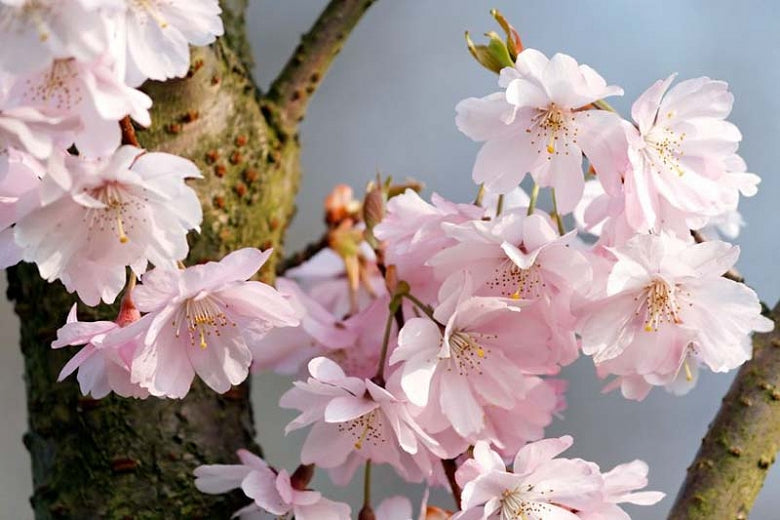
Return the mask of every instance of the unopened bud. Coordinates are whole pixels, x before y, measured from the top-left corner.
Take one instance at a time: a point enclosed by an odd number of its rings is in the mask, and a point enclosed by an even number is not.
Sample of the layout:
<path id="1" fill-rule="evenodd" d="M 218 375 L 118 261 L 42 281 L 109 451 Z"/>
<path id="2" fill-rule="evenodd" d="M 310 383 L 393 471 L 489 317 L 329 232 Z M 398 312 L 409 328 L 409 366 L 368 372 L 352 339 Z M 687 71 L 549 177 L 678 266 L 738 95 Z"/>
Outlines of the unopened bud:
<path id="1" fill-rule="evenodd" d="M 470 37 L 470 33 L 466 31 L 465 36 L 468 48 L 473 57 L 484 67 L 496 73 L 506 67 L 510 67 L 514 65 L 510 58 L 504 43 L 493 32 L 497 39 L 491 38 L 489 45 L 476 45 Z"/>
<path id="2" fill-rule="evenodd" d="M 471 39 L 468 30 L 466 34 L 466 40 L 469 51 L 480 64 L 489 70 L 498 73 L 504 68 L 514 66 L 517 57 L 523 49 L 522 41 L 514 28 L 498 10 L 492 9 L 491 14 L 501 27 L 506 35 L 505 39 L 492 30 L 485 35 L 490 39 L 487 45 L 476 45 Z"/>
<path id="3" fill-rule="evenodd" d="M 325 199 L 324 203 L 325 209 L 325 217 L 326 223 L 330 226 L 336 226 L 346 219 L 358 217 L 360 209 L 360 202 L 354 199 L 352 188 L 347 185 L 341 184 L 336 186 Z"/>
<path id="4" fill-rule="evenodd" d="M 523 50 L 523 45 L 520 36 L 516 30 L 508 21 L 498 9 L 492 9 L 491 14 L 505 32 L 507 49 L 513 62 L 516 61 L 517 57 Z"/>
<path id="5" fill-rule="evenodd" d="M 372 248 L 376 249 L 379 244 L 378 240 L 373 236 L 373 228 L 383 220 L 385 211 L 385 196 L 384 191 L 381 185 L 377 184 L 366 194 L 363 204 L 363 220 L 366 225 L 366 231 L 365 236 L 366 240 Z"/>

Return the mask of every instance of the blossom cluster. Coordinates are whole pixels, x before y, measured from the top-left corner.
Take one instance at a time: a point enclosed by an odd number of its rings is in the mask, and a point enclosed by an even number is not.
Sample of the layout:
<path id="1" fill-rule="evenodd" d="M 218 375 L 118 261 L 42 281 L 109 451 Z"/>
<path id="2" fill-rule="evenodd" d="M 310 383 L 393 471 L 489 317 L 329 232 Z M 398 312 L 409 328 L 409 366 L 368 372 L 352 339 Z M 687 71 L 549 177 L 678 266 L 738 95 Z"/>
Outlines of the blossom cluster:
<path id="1" fill-rule="evenodd" d="M 303 314 L 301 328 L 274 330 L 255 347 L 254 369 L 303 375 L 281 398 L 280 405 L 300 412 L 286 431 L 311 427 L 301 453 L 301 464 L 325 468 L 335 483 L 347 484 L 361 464 L 389 464 L 406 480 L 434 486 L 448 483 L 441 461 L 457 461 L 456 480 L 463 490 L 457 519 L 627 519 L 622 503 L 649 505 L 661 499 L 660 493 L 636 491 L 646 485 L 647 465 L 637 460 L 604 473 L 590 461 L 557 458 L 572 438 L 544 439 L 544 430 L 565 408 L 565 382 L 559 372 L 582 354 L 592 357 L 599 377 L 613 377 L 604 390 L 619 388 L 626 398 L 641 400 L 657 385 L 680 395 L 691 389 L 702 366 L 718 373 L 733 370 L 751 357 L 751 333 L 772 329 L 753 290 L 725 276 L 737 261 L 739 248 L 712 236 L 721 223 L 738 222 L 738 196 L 754 194 L 759 180 L 737 154 L 740 132 L 727 119 L 733 99 L 725 83 L 705 78 L 682 81 L 670 88 L 673 76 L 651 86 L 632 106 L 633 123 L 623 119 L 603 99 L 623 93 L 590 68 L 561 53 L 550 58 L 526 48 L 512 66 L 500 70 L 499 92 L 457 104 L 457 128 L 482 145 L 472 171 L 480 192 L 473 204 L 460 204 L 436 195 L 427 203 L 414 187 L 373 182 L 362 202 L 353 199 L 350 189 L 340 186 L 326 201 L 329 246 L 279 280 L 278 287 Z M 275 512 L 247 480 L 232 483 L 255 500 L 250 509 Z M 550 188 L 552 211 L 543 211 L 538 203 L 544 188 Z M 229 470 L 206 466 L 198 470 L 199 478 Z M 534 183 L 530 197 L 519 186 L 528 173 Z M 269 480 L 287 474 L 265 469 Z M 733 225 L 719 232 L 734 237 Z M 513 472 L 504 464 L 514 457 Z M 217 492 L 202 480 L 204 491 Z"/>
<path id="2" fill-rule="evenodd" d="M 111 392 L 127 397 L 185 398 L 196 375 L 216 392 L 224 393 L 254 372 L 271 370 L 298 378 L 278 403 L 299 413 L 285 431 L 309 428 L 297 471 L 277 470 L 246 450 L 238 451 L 241 464 L 200 466 L 195 472 L 197 488 L 212 494 L 240 487 L 253 503 L 236 513 L 243 518 L 347 519 L 352 510 L 308 488 L 310 468 L 324 468 L 336 484 L 347 484 L 361 465 L 388 464 L 406 481 L 462 488 L 456 513 L 423 505 L 419 518 L 625 520 L 624 502 L 649 506 L 662 498 L 661 493 L 636 491 L 647 485 L 648 466 L 637 460 L 604 473 L 592 462 L 557 457 L 572 444 L 572 438 L 545 439 L 545 428 L 567 408 L 561 370 L 583 354 L 592 358 L 597 374 L 627 398 L 641 400 L 657 385 L 680 395 L 691 389 L 702 366 L 717 373 L 733 370 L 751 357 L 750 334 L 772 329 L 753 290 L 726 277 L 740 250 L 712 234 L 734 237 L 739 230 L 738 199 L 755 194 L 759 181 L 738 154 L 739 129 L 727 119 L 734 99 L 725 83 L 702 77 L 673 84 L 674 76 L 656 82 L 635 101 L 628 122 L 604 101 L 624 92 L 569 56 L 517 48 L 512 63 L 500 70 L 498 92 L 458 103 L 456 124 L 463 133 L 482 144 L 471 174 L 479 192 L 474 203 L 457 203 L 435 194 L 427 203 L 414 183 L 372 182 L 361 202 L 343 185 L 326 198 L 326 247 L 278 279 L 275 288 L 252 279 L 273 252 L 249 248 L 231 252 L 222 259 L 185 268 L 188 232 L 198 230 L 203 216 L 197 194 L 185 181 L 201 178 L 197 167 L 186 158 L 144 150 L 123 140 L 119 124 L 149 126 L 151 99 L 137 88 L 145 81 L 184 76 L 189 68 L 189 45 L 207 45 L 223 32 L 218 0 L 0 0 L 0 24 L 13 43 L 0 49 L 0 268 L 32 261 L 46 281 L 58 280 L 86 304 L 112 303 L 124 292 L 115 321 L 80 322 L 73 307 L 52 348 L 85 345 L 62 369 L 60 379 L 76 372 L 82 392 L 100 398 Z M 412 507 L 404 497 L 383 502 L 373 514 L 383 520 L 411 520 Z M 541 190 L 549 189 L 552 211 L 541 210 Z M 528 175 L 534 184 L 529 196 L 519 186 Z"/>
<path id="3" fill-rule="evenodd" d="M 0 267 L 8 267 L 22 260 L 35 263 L 43 279 L 60 282 L 89 306 L 114 302 L 124 288 L 121 310 L 114 321 L 78 322 L 75 303 L 53 346 L 86 345 L 62 368 L 61 379 L 76 371 L 82 392 L 99 399 L 112 391 L 126 397 L 185 397 L 196 374 L 211 388 L 222 393 L 246 379 L 252 359 L 249 346 L 276 327 L 298 326 L 301 316 L 283 296 L 262 282 L 250 281 L 272 252 L 246 249 L 233 252 L 220 261 L 186 268 L 180 263 L 188 257 L 187 233 L 199 230 L 203 212 L 197 194 L 185 181 L 202 178 L 197 166 L 183 157 L 140 149 L 119 124 L 149 126 L 152 99 L 137 88 L 148 79 L 161 81 L 188 73 L 191 45 L 207 45 L 223 33 L 218 0 L 174 0 L 141 2 L 128 0 L 1 0 L 0 20 L 5 40 L 0 56 Z M 136 278 L 141 276 L 144 284 L 135 288 Z"/>
<path id="4" fill-rule="evenodd" d="M 0 267 L 7 267 L 21 260 L 37 263 L 41 276 L 50 281 L 59 280 L 88 305 L 113 302 L 125 284 L 127 267 L 140 276 L 151 262 L 157 267 L 173 265 L 187 257 L 186 232 L 198 229 L 202 216 L 198 198 L 184 181 L 201 177 L 197 167 L 187 159 L 161 153 L 148 153 L 129 142 L 122 143 L 121 119 L 142 126 L 150 126 L 152 99 L 137 88 L 147 79 L 160 80 L 186 75 L 189 67 L 189 44 L 206 45 L 223 33 L 218 0 L 176 0 L 141 2 L 126 0 L 1 0 L 0 21 L 5 41 L 0 52 L 0 225 Z"/>

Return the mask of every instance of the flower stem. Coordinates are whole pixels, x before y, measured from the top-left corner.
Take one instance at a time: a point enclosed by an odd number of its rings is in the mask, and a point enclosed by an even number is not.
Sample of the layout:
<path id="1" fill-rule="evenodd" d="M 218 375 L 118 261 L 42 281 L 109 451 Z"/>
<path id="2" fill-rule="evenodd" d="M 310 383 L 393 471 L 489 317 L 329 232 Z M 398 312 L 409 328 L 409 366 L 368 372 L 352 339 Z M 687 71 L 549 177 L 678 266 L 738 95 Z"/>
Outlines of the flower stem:
<path id="1" fill-rule="evenodd" d="M 527 215 L 532 215 L 535 210 L 540 190 L 540 186 L 538 184 L 534 183 L 530 199 Z"/>
<path id="2" fill-rule="evenodd" d="M 553 212 L 552 216 L 553 216 L 556 222 L 559 234 L 559 235 L 563 236 L 566 232 L 563 220 L 558 210 L 556 198 L 555 189 L 551 189 L 551 195 L 553 207 Z"/>
<path id="3" fill-rule="evenodd" d="M 371 476 L 372 464 L 370 459 L 368 459 L 365 464 L 364 479 L 364 486 L 363 490 L 364 496 L 363 507 L 371 507 Z"/>
<path id="4" fill-rule="evenodd" d="M 433 314 L 433 310 L 430 306 L 425 304 L 417 298 L 410 293 L 407 293 L 403 295 L 408 299 L 418 308 L 430 319 L 435 321 Z"/>

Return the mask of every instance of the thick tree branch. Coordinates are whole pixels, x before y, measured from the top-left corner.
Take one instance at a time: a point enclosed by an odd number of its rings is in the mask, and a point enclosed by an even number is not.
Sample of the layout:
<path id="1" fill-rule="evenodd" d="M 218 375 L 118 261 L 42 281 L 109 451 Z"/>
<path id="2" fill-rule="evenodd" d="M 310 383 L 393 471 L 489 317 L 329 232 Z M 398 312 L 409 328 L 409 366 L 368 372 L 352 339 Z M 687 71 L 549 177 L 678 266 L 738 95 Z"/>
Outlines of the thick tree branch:
<path id="1" fill-rule="evenodd" d="M 349 34 L 369 7 L 373 4 L 376 0 L 331 0 L 308 33 L 304 35 L 294 54 L 271 86 L 267 98 L 280 108 L 275 112 L 278 127 L 290 134 L 294 134 L 300 121 L 304 117 L 308 102 L 327 72 L 333 60 L 341 49 Z"/>
<path id="2" fill-rule="evenodd" d="M 711 425 L 693 462 L 669 516 L 669 520 L 707 520 L 720 519 L 735 520 L 746 519 L 780 447 L 780 302 L 771 313 L 776 325 L 773 332 L 754 336 L 754 357 L 740 369 L 714 421 Z"/>

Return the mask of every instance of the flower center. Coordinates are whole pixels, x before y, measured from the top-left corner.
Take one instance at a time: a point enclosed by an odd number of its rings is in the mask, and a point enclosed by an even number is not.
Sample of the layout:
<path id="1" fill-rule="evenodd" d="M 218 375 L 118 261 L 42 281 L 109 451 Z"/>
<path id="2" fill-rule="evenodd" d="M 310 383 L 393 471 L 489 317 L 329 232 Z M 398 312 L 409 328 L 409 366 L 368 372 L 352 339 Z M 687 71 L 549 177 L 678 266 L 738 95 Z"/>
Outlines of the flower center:
<path id="1" fill-rule="evenodd" d="M 229 325 L 235 328 L 236 324 L 228 319 L 223 309 L 226 305 L 220 302 L 215 298 L 209 295 L 198 298 L 193 298 L 186 300 L 179 314 L 172 324 L 176 329 L 176 337 L 179 337 L 182 323 L 186 325 L 191 342 L 194 347 L 197 337 L 201 350 L 208 347 L 208 338 L 213 335 L 217 337 L 221 336 L 222 329 Z"/>
<path id="2" fill-rule="evenodd" d="M 504 490 L 502 493 L 500 515 L 500 520 L 529 520 L 526 514 L 528 510 L 528 503 L 523 499 L 523 495 L 518 488 L 513 490 Z"/>
<path id="3" fill-rule="evenodd" d="M 531 135 L 531 144 L 540 146 L 537 151 L 540 155 L 544 149 L 547 153 L 547 159 L 550 160 L 552 155 L 559 155 L 563 151 L 565 155 L 569 155 L 569 141 L 576 143 L 578 131 L 572 123 L 569 110 L 562 109 L 552 102 L 546 109 L 539 109 L 536 115 L 532 117 L 530 127 L 526 129 L 526 133 Z"/>
<path id="4" fill-rule="evenodd" d="M 540 265 L 537 262 L 527 269 L 522 269 L 507 258 L 500 266 L 495 269 L 493 277 L 485 283 L 490 290 L 499 292 L 502 296 L 514 299 L 538 299 L 541 295 L 546 285 L 542 276 Z"/>
<path id="5" fill-rule="evenodd" d="M 644 325 L 645 331 L 657 331 L 662 323 L 671 323 L 678 324 L 682 322 L 679 316 L 680 307 L 676 300 L 676 287 L 672 287 L 668 283 L 661 279 L 655 279 L 645 287 L 646 301 L 646 309 Z"/>
<path id="6" fill-rule="evenodd" d="M 48 71 L 26 80 L 26 89 L 24 95 L 25 100 L 32 104 L 43 104 L 54 110 L 69 112 L 83 101 L 84 97 L 81 86 L 76 80 L 80 74 L 75 66 L 75 59 L 55 59 Z"/>
<path id="7" fill-rule="evenodd" d="M 375 446 L 386 443 L 383 433 L 383 421 L 381 412 L 377 409 L 375 409 L 355 419 L 342 423 L 338 423 L 338 431 L 349 435 L 355 440 L 354 445 L 354 449 L 361 450 L 365 442 L 368 442 Z"/>
<path id="8" fill-rule="evenodd" d="M 648 147 L 643 152 L 648 162 L 651 163 L 658 174 L 663 170 L 676 172 L 679 177 L 683 175 L 684 171 L 680 164 L 680 160 L 684 154 L 682 150 L 682 144 L 686 136 L 685 132 L 679 134 L 667 127 L 655 127 L 644 139 Z M 672 113 L 667 116 L 672 118 Z"/>
<path id="9" fill-rule="evenodd" d="M 139 16 L 139 21 L 143 24 L 145 20 L 144 13 L 154 20 L 162 29 L 167 28 L 168 24 L 167 22 L 160 12 L 160 8 L 161 0 L 132 0 L 131 5 Z"/>
<path id="10" fill-rule="evenodd" d="M 10 33 L 16 28 L 17 32 L 25 29 L 31 21 L 38 33 L 39 40 L 43 42 L 47 41 L 50 36 L 47 25 L 43 17 L 50 16 L 54 6 L 52 4 L 51 0 L 28 0 L 18 9 L 9 6 L 0 13 L 0 32 L 5 33 Z"/>
<path id="11" fill-rule="evenodd" d="M 489 335 L 480 333 L 461 331 L 456 331 L 449 337 L 448 341 L 450 348 L 450 358 L 457 369 L 460 375 L 465 375 L 473 371 L 477 371 L 480 375 L 482 373 L 481 364 L 490 351 L 481 344 L 481 340 L 488 339 L 495 339 L 495 335 Z"/>
<path id="12" fill-rule="evenodd" d="M 118 182 L 109 182 L 99 187 L 91 190 L 85 188 L 87 194 L 104 205 L 104 208 L 90 208 L 85 217 L 89 222 L 90 231 L 97 225 L 99 230 L 104 231 L 108 226 L 118 238 L 120 243 L 125 244 L 130 240 L 126 232 L 126 224 L 131 229 L 136 218 L 133 209 L 140 210 L 144 205 L 134 197 L 129 196 Z"/>

